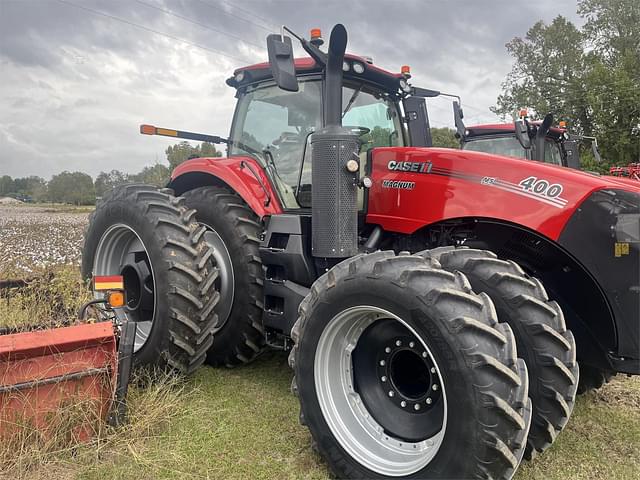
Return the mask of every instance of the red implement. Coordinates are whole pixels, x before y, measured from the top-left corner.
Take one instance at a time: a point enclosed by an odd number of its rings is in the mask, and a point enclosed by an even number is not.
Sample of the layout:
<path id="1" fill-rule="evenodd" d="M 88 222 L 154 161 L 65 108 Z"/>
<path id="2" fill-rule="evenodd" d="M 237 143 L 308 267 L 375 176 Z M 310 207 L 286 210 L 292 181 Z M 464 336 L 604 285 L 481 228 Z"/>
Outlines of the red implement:
<path id="1" fill-rule="evenodd" d="M 40 331 L 26 332 L 0 336 L 0 437 L 11 435 L 25 426 L 45 432 L 58 428 L 61 412 L 71 412 L 64 422 L 73 422 L 73 432 L 80 440 L 91 437 L 96 425 L 105 419 L 112 402 L 117 366 L 116 340 L 111 322 L 102 322 Z"/>

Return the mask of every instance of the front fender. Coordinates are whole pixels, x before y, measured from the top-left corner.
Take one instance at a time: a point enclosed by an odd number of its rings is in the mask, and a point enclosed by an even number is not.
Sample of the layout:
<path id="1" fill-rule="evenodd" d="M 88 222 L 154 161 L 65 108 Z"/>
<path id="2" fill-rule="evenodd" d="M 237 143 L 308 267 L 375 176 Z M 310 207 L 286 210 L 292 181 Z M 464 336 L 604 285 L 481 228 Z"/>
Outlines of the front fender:
<path id="1" fill-rule="evenodd" d="M 282 208 L 279 199 L 268 178 L 256 160 L 250 157 L 206 157 L 187 160 L 174 169 L 168 187 L 173 189 L 179 195 L 194 188 L 209 185 L 226 185 L 238 194 L 260 218 L 270 215 L 282 213 Z"/>

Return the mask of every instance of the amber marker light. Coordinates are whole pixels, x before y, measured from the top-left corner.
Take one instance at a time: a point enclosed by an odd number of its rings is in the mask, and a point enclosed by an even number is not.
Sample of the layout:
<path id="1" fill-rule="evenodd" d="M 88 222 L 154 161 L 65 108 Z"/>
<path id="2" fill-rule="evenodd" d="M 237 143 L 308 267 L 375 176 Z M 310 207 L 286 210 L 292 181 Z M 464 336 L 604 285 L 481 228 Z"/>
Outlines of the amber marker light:
<path id="1" fill-rule="evenodd" d="M 141 134 L 150 135 L 155 135 L 156 131 L 156 127 L 155 127 L 151 125 L 142 124 L 144 125 L 140 125 L 140 132 Z"/>
<path id="2" fill-rule="evenodd" d="M 125 297 L 124 292 L 120 291 L 112 291 L 107 294 L 107 300 L 110 307 L 115 308 L 123 307 L 125 304 Z"/>

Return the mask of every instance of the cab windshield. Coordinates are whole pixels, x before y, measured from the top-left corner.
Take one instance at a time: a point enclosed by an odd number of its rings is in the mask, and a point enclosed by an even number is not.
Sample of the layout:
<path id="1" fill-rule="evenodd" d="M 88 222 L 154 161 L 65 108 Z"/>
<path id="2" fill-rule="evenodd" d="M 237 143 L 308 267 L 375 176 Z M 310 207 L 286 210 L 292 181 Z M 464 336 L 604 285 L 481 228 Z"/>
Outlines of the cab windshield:
<path id="1" fill-rule="evenodd" d="M 311 203 L 311 156 L 309 135 L 322 127 L 322 84 L 320 80 L 299 81 L 299 91 L 288 92 L 271 85 L 257 88 L 246 93 L 240 98 L 231 135 L 230 155 L 253 155 L 268 169 L 286 208 L 310 207 Z M 394 103 L 364 86 L 343 86 L 343 126 L 358 128 L 361 142 L 361 174 L 363 174 L 368 149 L 381 146 L 403 146 L 402 126 L 398 111 Z"/>
<path id="2" fill-rule="evenodd" d="M 463 143 L 463 149 L 473 151 L 496 154 L 497 155 L 527 159 L 526 151 L 515 137 L 495 137 L 493 138 L 479 138 Z"/>
<path id="3" fill-rule="evenodd" d="M 491 138 L 479 138 L 468 141 L 463 144 L 463 149 L 467 150 L 525 159 L 528 158 L 527 152 L 515 137 L 495 137 Z M 562 165 L 562 158 L 558 143 L 551 139 L 547 138 L 546 141 L 544 162 L 556 165 Z"/>

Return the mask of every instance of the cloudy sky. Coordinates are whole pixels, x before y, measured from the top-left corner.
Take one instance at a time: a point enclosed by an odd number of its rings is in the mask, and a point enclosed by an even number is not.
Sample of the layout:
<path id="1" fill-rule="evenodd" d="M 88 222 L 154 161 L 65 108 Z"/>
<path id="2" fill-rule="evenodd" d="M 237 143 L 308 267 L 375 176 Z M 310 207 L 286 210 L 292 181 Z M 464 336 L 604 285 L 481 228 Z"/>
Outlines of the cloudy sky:
<path id="1" fill-rule="evenodd" d="M 223 82 L 237 66 L 266 60 L 265 37 L 283 23 L 306 36 L 311 27 L 321 27 L 327 36 L 333 23 L 343 22 L 349 33 L 348 52 L 371 56 L 379 66 L 397 72 L 402 64 L 412 65 L 413 84 L 462 95 L 467 124 L 497 120 L 489 111 L 500 91 L 500 85 L 513 63 L 503 45 L 515 36 L 522 36 L 537 19 L 548 22 L 560 13 L 578 24 L 575 1 L 539 0 L 394 1 L 368 0 L 125 0 L 0 0 L 0 175 L 48 177 L 63 170 L 82 170 L 92 175 L 113 169 L 135 173 L 146 165 L 165 161 L 164 148 L 173 143 L 171 139 L 138 135 L 140 123 L 227 136 L 235 101 L 234 91 Z M 434 126 L 453 126 L 450 100 L 434 99 L 428 103 Z"/>

